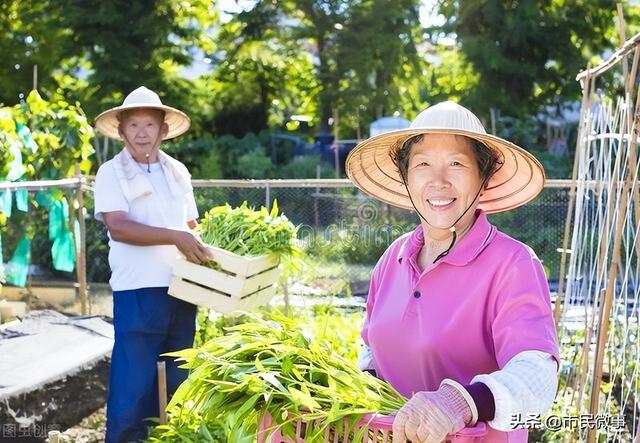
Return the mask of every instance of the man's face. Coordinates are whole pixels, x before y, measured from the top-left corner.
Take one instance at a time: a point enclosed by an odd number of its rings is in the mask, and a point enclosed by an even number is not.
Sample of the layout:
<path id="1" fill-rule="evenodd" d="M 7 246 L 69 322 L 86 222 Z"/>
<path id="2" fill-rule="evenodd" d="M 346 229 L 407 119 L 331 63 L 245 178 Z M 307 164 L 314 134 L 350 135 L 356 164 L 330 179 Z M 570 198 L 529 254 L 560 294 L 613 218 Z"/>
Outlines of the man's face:
<path id="1" fill-rule="evenodd" d="M 167 124 L 163 122 L 163 112 L 152 109 L 137 109 L 128 111 L 122 113 L 119 128 L 119 132 L 134 156 L 139 162 L 148 154 L 150 155 L 158 149 L 161 142 L 168 132 L 168 128 Z"/>

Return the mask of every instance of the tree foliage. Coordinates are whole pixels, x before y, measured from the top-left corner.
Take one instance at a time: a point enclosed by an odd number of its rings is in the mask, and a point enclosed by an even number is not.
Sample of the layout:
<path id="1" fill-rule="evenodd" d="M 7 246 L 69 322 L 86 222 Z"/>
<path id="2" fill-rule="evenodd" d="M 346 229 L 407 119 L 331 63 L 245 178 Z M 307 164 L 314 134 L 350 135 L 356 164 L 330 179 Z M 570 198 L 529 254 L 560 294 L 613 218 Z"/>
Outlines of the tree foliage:
<path id="1" fill-rule="evenodd" d="M 289 0 L 278 2 L 264 0 L 255 2 L 251 9 L 237 14 L 223 27 L 217 39 L 222 50 L 219 54 L 219 68 L 214 75 L 223 103 L 231 103 L 218 117 L 235 121 L 239 101 L 248 96 L 252 98 L 241 112 L 252 114 L 256 120 L 283 128 L 293 114 L 312 116 L 311 123 L 321 132 L 331 132 L 330 124 L 336 110 L 340 116 L 341 128 L 354 129 L 361 119 L 367 122 L 376 117 L 398 110 L 397 102 L 403 90 L 402 82 L 408 80 L 420 64 L 415 44 L 419 39 L 418 2 L 413 0 L 392 1 L 388 0 Z"/>
<path id="2" fill-rule="evenodd" d="M 216 38 L 219 51 L 213 55 L 215 70 L 209 77 L 208 82 L 214 105 L 213 130 L 219 134 L 230 134 L 241 138 L 248 132 L 258 133 L 266 128 L 282 126 L 294 115 L 315 115 L 314 98 L 317 82 L 313 75 L 313 65 L 310 53 L 300 49 L 299 44 L 292 38 L 290 29 L 279 25 L 282 15 L 277 6 L 270 2 L 257 2 L 252 9 L 238 14 L 229 21 L 221 26 Z"/>
<path id="3" fill-rule="evenodd" d="M 80 106 L 61 101 L 51 102 L 45 100 L 35 91 L 31 91 L 24 103 L 0 109 L 0 151 L 10 154 L 10 165 L 16 170 L 8 171 L 1 178 L 12 180 L 60 179 L 74 175 L 75 164 L 79 164 L 82 172 L 88 173 L 91 167 L 90 156 L 93 151 L 92 143 L 93 130 Z M 16 163 L 12 163 L 16 158 L 20 160 Z"/>
<path id="4" fill-rule="evenodd" d="M 65 43 L 66 55 L 84 57 L 89 63 L 88 80 L 90 90 L 82 92 L 88 114 L 94 116 L 102 110 L 121 102 L 125 94 L 143 84 L 157 91 L 167 102 L 185 109 L 195 109 L 191 83 L 179 77 L 179 67 L 191 65 L 193 48 L 198 46 L 212 52 L 215 46 L 205 31 L 216 22 L 216 13 L 211 2 L 203 0 L 192 1 L 150 0 L 137 1 L 115 0 L 107 2 L 92 0 L 54 0 L 65 11 L 62 22 L 63 26 L 74 31 Z"/>
<path id="5" fill-rule="evenodd" d="M 321 132 L 337 132 L 340 139 L 366 137 L 368 124 L 379 116 L 399 114 L 410 119 L 426 106 L 448 98 L 462 102 L 487 121 L 490 107 L 499 109 L 503 116 L 514 117 L 526 127 L 542 106 L 575 100 L 579 94 L 576 73 L 619 44 L 613 0 L 554 0 L 509 2 L 494 0 L 438 0 L 435 11 L 443 15 L 444 24 L 423 29 L 419 21 L 419 0 L 259 0 L 243 3 L 244 9 L 221 17 L 214 2 L 157 0 L 99 2 L 95 0 L 7 0 L 0 3 L 0 49 L 5 62 L 0 68 L 0 102 L 13 106 L 31 90 L 33 65 L 38 64 L 38 91 L 53 102 L 81 103 L 91 121 L 100 112 L 121 102 L 125 94 L 142 84 L 157 90 L 164 102 L 186 111 L 192 118 L 192 130 L 169 149 L 201 170 L 204 157 L 216 175 L 237 176 L 237 159 L 246 154 L 246 163 L 263 172 L 270 145 L 263 140 L 260 151 L 229 150 L 238 157 L 229 163 L 229 153 L 214 147 L 226 145 L 228 140 L 217 141 L 223 135 L 241 141 L 250 134 L 289 132 L 306 139 Z M 197 59 L 210 61 L 210 71 L 197 78 L 186 78 L 183 70 Z M 638 6 L 625 4 L 629 36 L 637 30 Z M 275 167 L 292 158 L 278 154 Z M 285 169 L 274 169 L 267 174 L 278 174 Z"/>
<path id="6" fill-rule="evenodd" d="M 281 2 L 283 12 L 297 21 L 291 26 L 300 43 L 309 42 L 313 44 L 316 58 L 316 75 L 319 85 L 318 96 L 319 130 L 329 132 L 329 121 L 337 108 L 344 115 L 354 115 L 366 121 L 396 110 L 395 105 L 400 89 L 398 83 L 406 77 L 407 67 L 419 64 L 415 44 L 419 39 L 418 2 L 414 0 L 360 0 L 356 1 L 334 0 L 290 0 Z"/>
<path id="7" fill-rule="evenodd" d="M 401 1 L 374 0 L 352 3 L 346 25 L 338 36 L 338 48 L 337 67 L 341 77 L 340 95 L 339 99 L 346 111 L 352 113 L 359 108 L 361 113 L 367 120 L 391 114 L 397 110 L 405 84 L 418 74 L 424 65 L 419 58 L 416 45 L 421 41 L 417 2 L 405 0 Z"/>
<path id="8" fill-rule="evenodd" d="M 75 174 L 75 166 L 79 165 L 82 173 L 88 174 L 91 167 L 90 156 L 93 151 L 92 143 L 93 130 L 79 106 L 62 101 L 52 102 L 42 99 L 37 91 L 31 91 L 23 103 L 0 109 L 0 181 L 16 181 L 46 179 L 61 179 Z M 25 189 L 0 191 L 0 235 L 5 241 L 0 243 L 0 265 L 3 257 L 2 248 L 14 255 L 8 263 L 7 282 L 24 287 L 29 264 L 47 262 L 58 270 L 71 271 L 75 264 L 75 250 L 72 229 L 69 225 L 69 201 L 62 189 L 49 188 L 35 193 L 28 193 Z M 51 254 L 46 254 L 42 248 L 51 248 Z"/>
<path id="9" fill-rule="evenodd" d="M 0 54 L 2 54 L 2 63 L 0 63 L 0 104 L 10 105 L 25 97 L 27 92 L 32 89 L 34 76 L 33 71 L 34 64 L 38 66 L 38 71 L 37 75 L 39 84 L 49 90 L 55 91 L 57 85 L 52 75 L 53 71 L 58 68 L 61 59 L 63 59 L 64 43 L 68 38 L 70 33 L 69 29 L 58 26 L 61 16 L 61 10 L 47 2 L 35 0 L 2 0 L 0 4 Z"/>
<path id="10" fill-rule="evenodd" d="M 527 113 L 535 113 L 542 104 L 556 103 L 560 100 L 576 99 L 580 92 L 575 77 L 591 58 L 598 55 L 605 49 L 615 47 L 618 41 L 615 25 L 615 0 L 581 0 L 570 2 L 559 0 L 524 0 L 516 2 L 493 0 L 440 0 L 439 10 L 448 20 L 442 29 L 455 35 L 460 49 L 479 77 L 477 86 L 469 91 L 465 101 L 475 110 L 486 112 L 491 108 L 499 109 L 510 115 L 522 116 Z"/>
<path id="11" fill-rule="evenodd" d="M 210 30 L 218 21 L 217 10 L 212 2 L 204 0 L 174 2 L 169 0 L 146 0 L 133 2 L 121 0 L 102 2 L 91 0 L 53 0 L 46 2 L 39 0 L 7 0 L 0 3 L 0 51 L 5 62 L 0 68 L 0 103 L 14 104 L 32 88 L 32 67 L 38 64 L 38 89 L 46 96 L 73 102 L 80 101 L 91 120 L 103 110 L 120 103 L 126 94 L 142 84 L 158 91 L 164 101 L 179 108 L 187 110 L 192 117 L 195 132 L 200 134 L 203 119 L 209 109 L 204 91 L 197 89 L 191 80 L 182 77 L 180 69 L 191 64 L 196 51 L 215 52 L 215 45 Z"/>

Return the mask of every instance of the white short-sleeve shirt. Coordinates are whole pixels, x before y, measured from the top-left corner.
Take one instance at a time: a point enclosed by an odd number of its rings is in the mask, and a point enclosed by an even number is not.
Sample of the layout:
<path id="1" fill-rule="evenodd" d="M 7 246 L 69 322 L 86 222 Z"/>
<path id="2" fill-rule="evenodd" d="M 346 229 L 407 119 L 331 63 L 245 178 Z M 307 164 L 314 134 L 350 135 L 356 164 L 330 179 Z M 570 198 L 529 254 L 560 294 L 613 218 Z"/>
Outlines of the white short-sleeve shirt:
<path id="1" fill-rule="evenodd" d="M 102 214 L 106 212 L 122 211 L 127 212 L 130 220 L 150 226 L 188 231 L 188 221 L 197 219 L 198 215 L 193 192 L 186 193 L 178 198 L 171 193 L 160 162 L 148 165 L 151 172 L 147 172 L 147 164 L 139 164 L 141 170 L 151 183 L 153 191 L 128 202 L 120 186 L 113 164 L 113 160 L 109 160 L 99 168 L 95 182 L 95 218 L 103 222 Z M 171 279 L 173 263 L 180 253 L 174 245 L 140 246 L 114 241 L 109 234 L 109 262 L 112 273 L 110 280 L 110 285 L 114 291 L 129 290 L 150 287 L 168 287 Z"/>

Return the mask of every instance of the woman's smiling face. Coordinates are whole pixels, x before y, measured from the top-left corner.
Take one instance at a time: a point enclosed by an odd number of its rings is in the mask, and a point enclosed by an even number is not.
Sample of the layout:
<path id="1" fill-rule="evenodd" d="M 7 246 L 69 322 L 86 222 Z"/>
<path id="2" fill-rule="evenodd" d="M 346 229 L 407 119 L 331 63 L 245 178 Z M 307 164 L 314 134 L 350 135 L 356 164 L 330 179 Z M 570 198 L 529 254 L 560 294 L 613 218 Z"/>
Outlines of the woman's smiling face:
<path id="1" fill-rule="evenodd" d="M 431 231 L 448 230 L 464 212 L 464 215 L 456 225 L 458 230 L 464 229 L 473 222 L 478 201 L 476 197 L 482 184 L 479 168 L 472 142 L 466 137 L 448 134 L 425 134 L 422 139 L 411 147 L 407 173 L 407 184 L 415 205 L 430 226 L 425 226 L 425 235 L 427 228 Z M 445 233 L 431 232 L 438 237 Z"/>

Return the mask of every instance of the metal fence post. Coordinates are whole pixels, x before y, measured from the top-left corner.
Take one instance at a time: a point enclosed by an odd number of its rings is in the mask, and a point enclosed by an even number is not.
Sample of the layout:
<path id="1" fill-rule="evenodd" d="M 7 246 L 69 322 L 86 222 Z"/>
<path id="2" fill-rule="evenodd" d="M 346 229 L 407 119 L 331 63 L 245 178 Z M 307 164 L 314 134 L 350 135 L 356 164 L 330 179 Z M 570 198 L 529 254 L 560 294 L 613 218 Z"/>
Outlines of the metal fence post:
<path id="1" fill-rule="evenodd" d="M 266 183 L 265 190 L 265 207 L 270 211 L 271 209 L 270 200 L 270 188 L 269 183 Z"/>
<path id="2" fill-rule="evenodd" d="M 314 227 L 317 229 L 319 226 L 319 222 L 320 218 L 319 215 L 318 196 L 320 192 L 320 188 L 316 186 L 313 196 L 313 201 L 314 223 Z M 316 164 L 316 179 L 319 180 L 321 175 L 321 168 L 320 164 Z"/>

